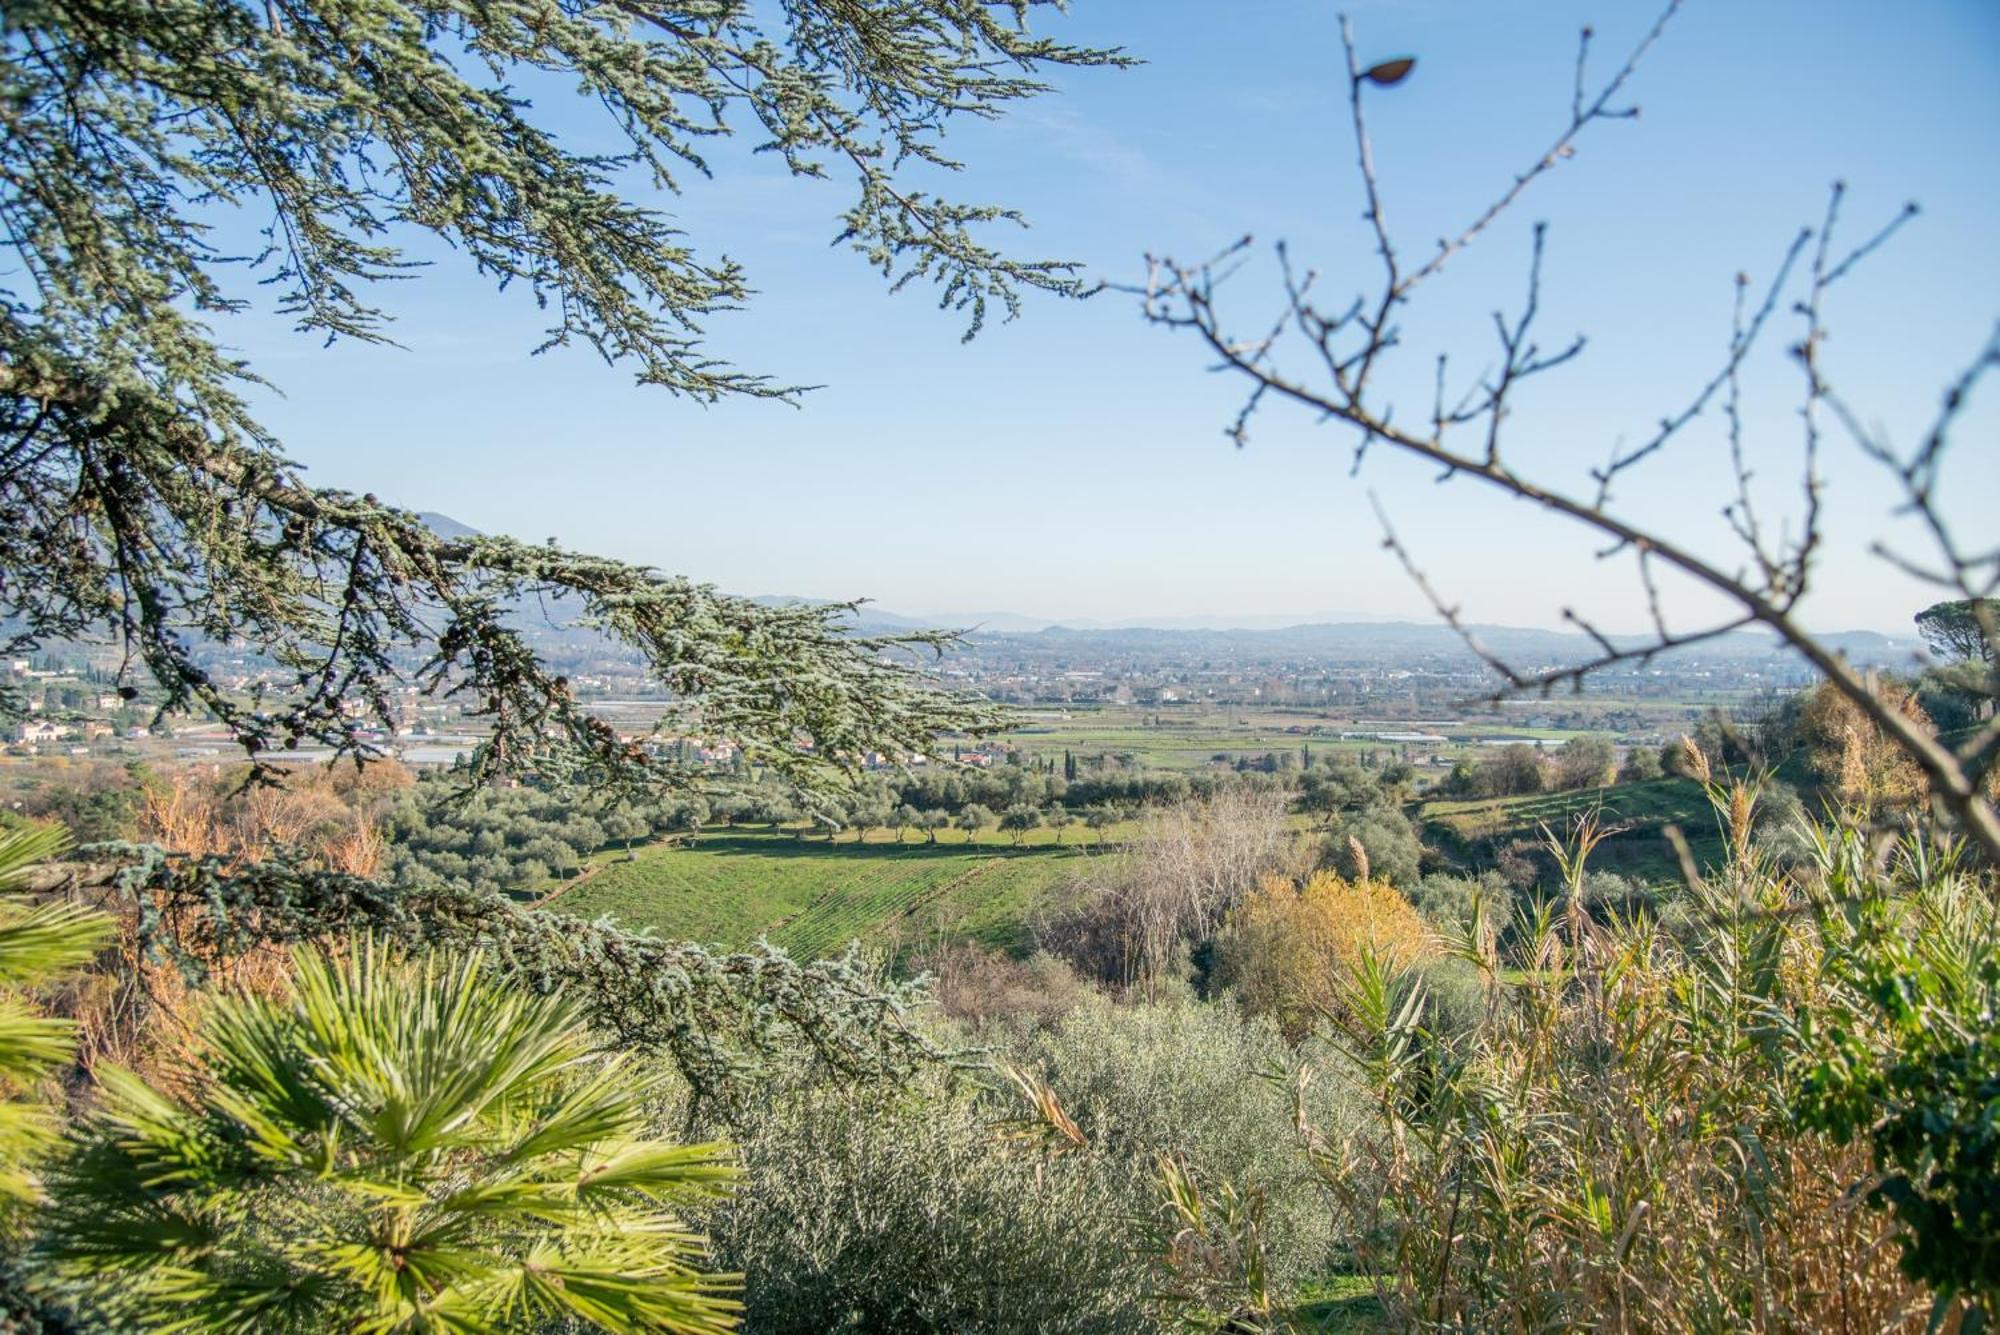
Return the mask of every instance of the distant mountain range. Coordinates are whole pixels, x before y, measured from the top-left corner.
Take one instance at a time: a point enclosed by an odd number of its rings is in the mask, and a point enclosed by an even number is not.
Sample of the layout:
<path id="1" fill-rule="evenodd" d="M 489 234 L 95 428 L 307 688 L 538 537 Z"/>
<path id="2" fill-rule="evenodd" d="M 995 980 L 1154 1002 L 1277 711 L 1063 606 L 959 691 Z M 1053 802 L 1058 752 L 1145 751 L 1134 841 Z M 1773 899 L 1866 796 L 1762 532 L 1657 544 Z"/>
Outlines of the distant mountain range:
<path id="1" fill-rule="evenodd" d="M 854 617 L 854 629 L 860 634 L 888 634 L 924 628 L 963 629 L 972 644 L 1003 641 L 1018 647 L 1034 644 L 1077 654 L 1208 650 L 1220 655 L 1315 656 L 1365 660 L 1467 653 L 1460 635 L 1442 623 L 1349 619 L 1296 622 L 1284 617 L 1245 618 L 1195 617 L 1109 622 L 1058 622 L 1013 614 L 939 614 L 913 617 L 864 605 Z M 1597 646 L 1583 634 L 1535 628 L 1482 624 L 1470 628 L 1491 651 L 1518 662 L 1564 663 L 1592 657 Z M 1899 636 L 1860 630 L 1824 634 L 1820 641 L 1859 664 L 1888 667 L 1909 666 L 1924 650 L 1917 635 Z M 1790 652 L 1773 634 L 1744 630 L 1720 637 L 1690 652 L 1706 658 L 1752 659 Z M 817 601 L 795 597 L 761 596 L 754 601 L 785 604 Z M 1644 636 L 1610 636 L 1619 647 L 1643 645 Z"/>
<path id="2" fill-rule="evenodd" d="M 965 629 L 1008 634 L 1032 634 L 1047 630 L 1090 632 L 1137 630 L 1204 631 L 1280 630 L 1303 625 L 1367 623 L 1371 618 L 1359 613 L 1327 611 L 1302 614 L 1228 615 L 1211 614 L 1170 617 L 1133 617 L 1107 620 L 1094 618 L 1050 618 L 1000 611 L 897 614 L 867 607 L 863 614 L 884 624 Z M 758 601 L 777 602 L 809 601 L 792 597 L 761 597 Z"/>
<path id="3" fill-rule="evenodd" d="M 483 536 L 481 532 L 450 517 L 436 512 L 419 512 L 416 517 L 440 537 L 448 539 L 457 539 Z"/>
<path id="4" fill-rule="evenodd" d="M 1034 638 L 1063 641 L 1077 649 L 1148 645 L 1161 649 L 1207 643 L 1247 651 L 1307 656 L 1349 656 L 1374 659 L 1467 653 L 1460 635 L 1444 624 L 1376 621 L 1295 625 L 1268 630 L 1236 629 L 1214 631 L 1141 628 L 1094 631 L 1055 627 L 1037 633 Z M 1486 648 L 1519 664 L 1576 662 L 1594 656 L 1597 646 L 1585 635 L 1540 629 L 1478 624 L 1470 628 Z M 1896 638 L 1868 630 L 1821 635 L 1822 642 L 1856 662 L 1884 666 L 1910 664 L 1922 648 L 1916 636 Z M 1711 658 L 1759 658 L 1790 652 L 1774 635 L 1745 631 L 1723 636 L 1682 654 Z M 1617 647 L 1644 647 L 1645 637 L 1611 636 Z"/>
<path id="5" fill-rule="evenodd" d="M 974 646 L 993 639 L 1072 653 L 1166 652 L 1204 649 L 1219 653 L 1370 659 L 1465 653 L 1463 643 L 1451 628 L 1435 622 L 1370 620 L 1354 614 L 1326 612 L 1298 616 L 1262 615 L 1060 620 L 1008 612 L 946 612 L 905 615 L 865 603 L 852 620 L 859 634 L 888 634 L 923 629 L 963 629 Z M 1515 661 L 1549 663 L 1574 662 L 1591 656 L 1595 645 L 1581 633 L 1481 624 L 1471 628 L 1490 649 Z M 1917 636 L 1858 630 L 1822 634 L 1821 641 L 1858 664 L 1906 667 L 1921 658 L 1924 646 Z M 1698 649 L 1702 657 L 1752 659 L 1787 652 L 1774 635 L 1748 630 L 1717 638 Z M 564 617 L 576 615 L 564 598 L 523 616 L 539 639 L 550 636 L 576 645 L 599 637 L 564 626 Z M 423 511 L 418 517 L 443 537 L 478 537 L 478 531 L 444 514 Z M 827 601 L 788 595 L 757 595 L 751 600 L 771 606 Z M 1641 644 L 1642 637 L 1611 636 L 1618 646 Z"/>
<path id="6" fill-rule="evenodd" d="M 1190 648 L 1201 644 L 1269 653 L 1390 655 L 1464 652 L 1463 640 L 1450 627 L 1436 622 L 1387 621 L 1352 618 L 1298 621 L 1282 617 L 1242 618 L 1206 617 L 1060 622 L 1013 614 L 939 614 L 913 617 L 864 605 L 853 620 L 857 633 L 884 634 L 927 628 L 963 630 L 974 645 L 984 640 L 1041 641 L 1074 651 Z M 1595 644 L 1581 633 L 1480 623 L 1469 628 L 1494 653 L 1551 661 L 1573 661 L 1589 655 Z M 1856 662 L 1886 666 L 1910 664 L 1924 650 L 1920 638 L 1858 630 L 1822 634 L 1821 641 Z M 1748 629 L 1720 637 L 1699 649 L 1707 657 L 1754 658 L 1786 651 L 1775 635 Z M 761 596 L 754 601 L 785 604 L 817 601 L 795 597 Z M 1613 635 L 1611 642 L 1622 647 L 1643 644 L 1643 637 Z"/>

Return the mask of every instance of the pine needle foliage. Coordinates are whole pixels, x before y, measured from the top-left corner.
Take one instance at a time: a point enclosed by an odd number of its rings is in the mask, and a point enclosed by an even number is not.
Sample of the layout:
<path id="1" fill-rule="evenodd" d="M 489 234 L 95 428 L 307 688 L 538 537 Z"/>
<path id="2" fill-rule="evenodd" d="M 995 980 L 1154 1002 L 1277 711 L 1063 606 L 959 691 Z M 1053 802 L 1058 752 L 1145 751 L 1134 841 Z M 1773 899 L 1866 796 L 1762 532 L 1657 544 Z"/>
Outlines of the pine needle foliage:
<path id="1" fill-rule="evenodd" d="M 117 1069 L 101 1070 L 102 1094 L 64 1171 L 44 1243 L 50 1263 L 79 1287 L 81 1307 L 96 1320 L 124 1329 L 249 1332 L 534 1330 L 567 1324 L 614 1331 L 714 1332 L 733 1326 L 735 1277 L 703 1273 L 706 1243 L 679 1220 L 674 1207 L 724 1192 L 735 1174 L 724 1146 L 663 1143 L 644 1134 L 657 1081 L 632 1060 L 603 1057 L 572 1002 L 510 988 L 479 953 L 408 957 L 363 937 L 344 958 L 300 951 L 289 996 L 224 998 L 207 1017 L 178 1098 Z"/>
<path id="2" fill-rule="evenodd" d="M 218 343 L 211 322 L 247 309 L 246 289 L 270 295 L 303 333 L 386 341 L 389 317 L 368 296 L 377 281 L 415 276 L 405 239 L 439 239 L 501 285 L 526 288 L 551 318 L 543 348 L 580 342 L 675 395 L 791 397 L 788 388 L 718 362 L 704 350 L 702 320 L 749 299 L 748 277 L 727 258 L 705 257 L 665 214 L 629 197 L 707 177 L 720 142 L 741 125 L 800 178 L 851 173 L 859 195 L 837 232 L 898 286 L 926 280 L 977 329 L 993 300 L 1013 312 L 1023 287 L 1077 293 L 1069 265 L 1008 257 L 983 236 L 989 225 L 1020 221 L 1006 208 L 942 200 L 905 178 L 952 169 L 941 136 L 954 119 L 994 117 L 1042 91 L 1045 67 L 1123 64 L 1119 53 L 1066 46 L 1028 31 L 1027 17 L 1053 0 L 809 0 L 770 7 L 739 0 L 471 3 L 460 0 L 165 0 L 34 0 L 0 12 L 0 397 L 0 607 L 16 624 L 8 646 L 112 633 L 164 690 L 166 709 L 202 709 L 225 721 L 254 755 L 309 740 L 365 754 L 352 711 L 389 724 L 391 690 L 406 681 L 472 701 L 494 730 L 481 765 L 675 783 L 578 706 L 563 680 L 542 666 L 507 614 L 525 598 L 570 597 L 604 632 L 645 657 L 682 706 L 675 726 L 740 738 L 764 761 L 809 780 L 864 750 L 921 751 L 939 727 L 976 726 L 991 715 L 941 692 L 885 650 L 939 645 L 936 635 L 869 642 L 842 633 L 840 608 L 767 607 L 643 568 L 504 538 L 439 536 L 412 514 L 363 496 L 310 486 L 246 405 L 258 375 Z M 203 644 L 247 645 L 295 676 L 281 703 L 232 694 L 202 666 Z M 525 90 L 564 89 L 605 111 L 610 147 L 580 152 L 537 118 Z M 238 218 L 269 220 L 248 254 L 223 242 Z"/>
<path id="3" fill-rule="evenodd" d="M 762 943 L 745 951 L 725 952 L 516 904 L 494 891 L 436 884 L 394 889 L 371 879 L 283 861 L 233 867 L 224 857 L 175 858 L 148 847 L 132 847 L 117 868 L 110 895 L 134 917 L 134 958 L 175 970 L 188 985 L 209 986 L 221 966 L 270 946 L 336 945 L 353 933 L 371 934 L 409 949 L 483 950 L 508 984 L 536 995 L 562 994 L 619 1047 L 661 1056 L 675 1065 L 704 1111 L 728 1117 L 761 1077 L 780 1067 L 812 1066 L 841 1077 L 896 1079 L 942 1055 L 912 1018 L 928 997 L 922 985 L 886 980 L 879 966 L 853 951 L 838 958 L 804 963 Z M 147 989 L 136 987 L 132 1003 L 143 1011 Z"/>

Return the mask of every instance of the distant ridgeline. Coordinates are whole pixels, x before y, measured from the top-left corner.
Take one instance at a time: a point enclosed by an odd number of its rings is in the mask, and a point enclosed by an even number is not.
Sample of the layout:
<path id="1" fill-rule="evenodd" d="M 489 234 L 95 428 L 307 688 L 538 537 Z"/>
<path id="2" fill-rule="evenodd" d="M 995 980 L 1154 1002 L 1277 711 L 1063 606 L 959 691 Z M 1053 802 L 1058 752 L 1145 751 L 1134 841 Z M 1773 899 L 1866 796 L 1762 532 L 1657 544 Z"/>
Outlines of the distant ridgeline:
<path id="1" fill-rule="evenodd" d="M 1070 626 L 1012 613 L 946 613 L 928 617 L 900 615 L 865 604 L 846 619 L 855 634 L 890 635 L 925 629 L 962 630 L 967 637 L 954 656 L 975 662 L 987 654 L 1019 662 L 1051 658 L 1173 659 L 1200 656 L 1230 666 L 1313 659 L 1333 664 L 1379 667 L 1420 662 L 1470 664 L 1476 661 L 1456 632 L 1441 624 L 1399 621 L 1338 621 L 1274 627 L 1205 627 L 1187 622 L 1158 626 Z M 573 596 L 517 599 L 509 619 L 544 659 L 557 669 L 588 664 L 639 664 L 635 651 L 581 625 L 583 601 Z M 1599 647 L 1584 634 L 1483 624 L 1470 628 L 1489 649 L 1513 661 L 1561 665 L 1593 658 Z M 1741 630 L 1695 646 L 1663 653 L 1657 661 L 1683 667 L 1692 660 L 1743 668 L 1764 660 L 1798 670 L 1803 662 L 1772 636 Z M 1910 670 L 1923 663 L 1924 647 L 1918 635 L 1891 635 L 1864 630 L 1827 634 L 1822 641 L 1860 666 Z M 481 537 L 481 531 L 441 513 L 421 511 L 417 517 L 443 538 Z M 196 647 L 197 658 L 264 664 L 241 646 L 209 644 Z M 776 606 L 824 601 L 793 596 L 761 595 L 751 601 Z M 0 619 L 0 637 L 19 628 Z M 73 646 L 42 644 L 45 653 Z M 422 654 L 405 653 L 414 668 Z"/>

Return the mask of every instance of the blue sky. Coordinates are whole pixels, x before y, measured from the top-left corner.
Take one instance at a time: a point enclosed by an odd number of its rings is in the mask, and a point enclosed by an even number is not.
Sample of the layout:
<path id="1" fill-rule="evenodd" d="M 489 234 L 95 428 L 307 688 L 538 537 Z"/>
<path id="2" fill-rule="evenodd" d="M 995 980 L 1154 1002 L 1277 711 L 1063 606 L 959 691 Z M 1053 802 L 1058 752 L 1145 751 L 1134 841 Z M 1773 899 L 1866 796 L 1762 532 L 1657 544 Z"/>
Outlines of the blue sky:
<path id="1" fill-rule="evenodd" d="M 1479 620 L 1551 625 L 1567 605 L 1621 629 L 1641 623 L 1630 568 L 1594 562 L 1589 541 L 1527 509 L 1383 456 L 1350 479 L 1347 438 L 1292 414 L 1267 414 L 1246 451 L 1222 437 L 1240 388 L 1209 373 L 1195 342 L 1144 325 L 1131 298 L 1029 299 L 1023 318 L 960 344 L 961 321 L 915 289 L 893 297 L 857 257 L 829 246 L 849 185 L 785 181 L 770 159 L 723 155 L 715 178 L 665 202 L 699 247 L 743 261 L 761 294 L 746 312 L 712 321 L 715 351 L 780 379 L 825 385 L 795 409 L 754 401 L 706 408 L 648 389 L 581 350 L 530 358 L 541 326 L 526 295 L 495 292 L 446 254 L 421 280 L 386 291 L 403 349 L 320 344 L 251 317 L 221 331 L 286 392 L 262 411 L 312 477 L 500 531 L 643 562 L 745 592 L 864 597 L 913 614 L 1007 610 L 1061 617 L 1318 614 L 1423 618 L 1427 608 L 1379 544 L 1371 488 L 1438 585 Z M 1518 299 L 1531 223 L 1551 225 L 1542 323 L 1549 339 L 1588 332 L 1585 357 L 1540 383 L 1514 420 L 1517 465 L 1580 487 L 1585 468 L 1683 402 L 1722 356 L 1735 273 L 1764 277 L 1838 177 L 1849 183 L 1850 238 L 1915 199 L 1925 213 L 1833 299 L 1827 364 L 1843 395 L 1904 441 L 1927 424 L 1944 382 L 1973 356 L 2000 314 L 2000 7 L 1985 0 L 1869 5 L 1832 0 L 1689 0 L 1631 86 L 1640 119 L 1602 125 L 1407 318 L 1406 414 L 1424 410 L 1434 349 L 1471 369 L 1484 358 L 1490 310 Z M 1192 259 L 1246 232 L 1276 240 L 1350 289 L 1373 276 L 1346 118 L 1335 5 L 1297 0 L 1081 0 L 1049 29 L 1080 42 L 1122 44 L 1149 63 L 1135 71 L 1064 73 L 1059 94 L 954 136 L 961 194 L 1019 206 L 1035 224 L 1018 246 L 1082 262 L 1094 278 L 1138 280 L 1147 251 Z M 1607 71 L 1656 13 L 1651 4 L 1404 0 L 1350 5 L 1365 59 L 1416 54 L 1417 72 L 1370 103 L 1389 214 L 1412 254 L 1464 220 L 1547 144 L 1566 117 L 1577 28 L 1590 22 Z M 1898 629 L 1933 595 L 1867 555 L 1870 540 L 1901 534 L 1878 473 L 1837 440 L 1827 462 L 1831 543 L 1806 620 L 1821 627 Z M 1718 418 L 1624 491 L 1625 513 L 1725 552 L 1726 456 Z M 1752 452 L 1774 511 L 1791 502 L 1798 447 L 1797 377 L 1775 340 L 1749 385 Z M 2000 509 L 2000 381 L 1960 429 L 1950 500 L 1962 531 L 1992 542 Z M 1243 329 L 1269 319 L 1272 274 L 1255 267 L 1236 281 Z M 563 99 L 546 115 L 583 133 L 589 116 Z"/>

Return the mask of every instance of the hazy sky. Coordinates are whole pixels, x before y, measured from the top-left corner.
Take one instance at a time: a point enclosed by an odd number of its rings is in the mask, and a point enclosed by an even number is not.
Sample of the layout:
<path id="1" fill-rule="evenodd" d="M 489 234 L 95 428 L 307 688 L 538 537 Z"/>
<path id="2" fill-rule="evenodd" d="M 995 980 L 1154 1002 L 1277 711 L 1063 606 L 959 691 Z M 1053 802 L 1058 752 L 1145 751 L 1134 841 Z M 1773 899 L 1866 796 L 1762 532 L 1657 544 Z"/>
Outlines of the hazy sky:
<path id="1" fill-rule="evenodd" d="M 793 184 L 770 159 L 722 154 L 717 177 L 666 203 L 698 247 L 743 261 L 761 294 L 747 312 L 712 321 L 714 350 L 784 380 L 825 385 L 795 409 L 762 402 L 704 408 L 643 387 L 581 350 L 530 358 L 542 324 L 526 293 L 495 293 L 447 253 L 421 280 L 386 290 L 404 349 L 320 345 L 269 320 L 239 320 L 222 332 L 287 392 L 264 413 L 312 477 L 499 531 L 649 563 L 742 592 L 866 597 L 913 614 L 1005 610 L 1062 617 L 1299 613 L 1424 617 L 1425 606 L 1381 547 L 1366 495 L 1373 488 L 1436 583 L 1480 620 L 1549 625 L 1570 604 L 1620 629 L 1639 625 L 1630 568 L 1593 562 L 1590 543 L 1532 511 L 1381 455 L 1350 479 L 1348 437 L 1294 414 L 1268 413 L 1243 452 L 1221 435 L 1241 388 L 1209 373 L 1194 341 L 1144 325 L 1131 298 L 1029 299 L 1024 316 L 961 346 L 962 322 L 916 289 L 892 297 L 856 255 L 828 247 L 849 183 Z M 1549 342 L 1588 332 L 1584 358 L 1538 383 L 1512 424 L 1516 465 L 1581 487 L 1585 468 L 1680 405 L 1720 362 L 1736 272 L 1763 279 L 1837 177 L 1849 182 L 1850 241 L 1913 199 L 1924 214 L 1833 298 L 1826 365 L 1847 398 L 1907 442 L 2000 317 L 2000 4 L 1935 0 L 1689 0 L 1631 87 L 1641 119 L 1601 125 L 1407 317 L 1405 419 L 1425 413 L 1433 352 L 1448 347 L 1469 373 L 1489 359 L 1490 311 L 1518 300 L 1531 223 L 1551 224 L 1542 327 Z M 954 188 L 1026 211 L 1025 253 L 1077 259 L 1094 278 L 1138 280 L 1146 251 L 1195 258 L 1246 232 L 1289 243 L 1337 289 L 1374 278 L 1347 127 L 1335 5 L 1301 0 L 1079 0 L 1050 30 L 1080 42 L 1122 44 L 1149 64 L 1130 72 L 1081 71 L 1004 123 L 970 126 L 949 145 L 972 165 Z M 1646 3 L 1400 0 L 1350 6 L 1365 58 L 1417 55 L 1411 79 L 1370 99 L 1390 218 L 1413 254 L 1462 223 L 1551 140 L 1567 116 L 1577 28 L 1591 22 L 1606 73 L 1656 12 Z M 1932 595 L 1866 555 L 1869 540 L 1896 532 L 1880 476 L 1837 438 L 1827 461 L 1833 542 L 1807 620 L 1822 627 L 1899 629 Z M 1718 414 L 1622 491 L 1627 514 L 1724 548 L 1725 455 Z M 1751 384 L 1751 439 L 1768 506 L 1780 513 L 1795 495 L 1798 373 L 1782 355 L 1797 323 L 1782 324 Z M 1951 502 L 1962 532 L 2000 539 L 2000 377 L 1960 431 Z M 1272 273 L 1253 267 L 1230 299 L 1246 332 L 1271 318 Z M 545 114 L 580 131 L 593 122 L 567 99 Z"/>

